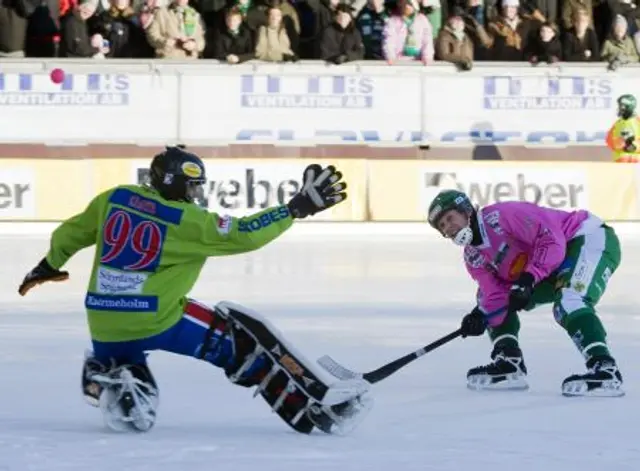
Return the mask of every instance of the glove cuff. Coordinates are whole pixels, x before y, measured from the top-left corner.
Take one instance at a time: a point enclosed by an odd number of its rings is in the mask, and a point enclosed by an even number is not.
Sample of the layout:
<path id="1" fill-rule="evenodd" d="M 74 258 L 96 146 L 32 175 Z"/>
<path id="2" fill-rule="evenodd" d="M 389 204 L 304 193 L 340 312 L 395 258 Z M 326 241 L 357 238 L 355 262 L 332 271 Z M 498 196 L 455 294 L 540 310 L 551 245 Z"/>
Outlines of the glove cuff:
<path id="1" fill-rule="evenodd" d="M 53 268 L 48 262 L 46 257 L 45 257 L 39 262 L 38 267 L 46 271 L 50 271 L 49 272 L 53 271 L 57 271 L 57 269 Z"/>

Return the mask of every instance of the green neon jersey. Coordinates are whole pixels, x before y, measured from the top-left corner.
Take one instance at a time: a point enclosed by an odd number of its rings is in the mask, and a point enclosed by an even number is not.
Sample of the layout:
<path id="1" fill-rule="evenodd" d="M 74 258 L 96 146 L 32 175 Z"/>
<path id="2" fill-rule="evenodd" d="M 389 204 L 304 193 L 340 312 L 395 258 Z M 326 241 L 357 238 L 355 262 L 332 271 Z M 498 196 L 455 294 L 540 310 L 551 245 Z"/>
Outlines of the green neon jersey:
<path id="1" fill-rule="evenodd" d="M 53 232 L 47 260 L 53 268 L 60 269 L 77 251 L 95 244 L 96 250 L 85 302 L 92 339 L 105 342 L 125 341 L 153 336 L 173 326 L 182 316 L 185 297 L 195 284 L 207 258 L 249 252 L 260 248 L 285 232 L 292 224 L 293 220 L 286 205 L 272 207 L 247 217 L 236 218 L 209 212 L 192 203 L 165 200 L 153 189 L 136 185 L 123 185 L 108 190 L 95 197 L 83 212 L 65 221 Z"/>

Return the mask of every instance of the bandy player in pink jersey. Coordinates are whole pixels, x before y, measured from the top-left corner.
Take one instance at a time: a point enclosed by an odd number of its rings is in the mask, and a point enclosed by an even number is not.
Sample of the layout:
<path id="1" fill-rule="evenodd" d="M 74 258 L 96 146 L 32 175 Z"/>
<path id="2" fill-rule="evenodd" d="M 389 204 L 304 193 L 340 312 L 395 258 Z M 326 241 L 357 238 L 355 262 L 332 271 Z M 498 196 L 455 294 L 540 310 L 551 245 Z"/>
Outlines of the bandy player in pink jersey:
<path id="1" fill-rule="evenodd" d="M 613 229 L 595 215 L 583 210 L 569 212 L 545 208 L 526 202 L 506 202 L 489 205 L 483 208 L 474 208 L 468 196 L 457 190 L 446 190 L 439 193 L 429 207 L 428 220 L 431 226 L 458 245 L 464 247 L 464 261 L 469 274 L 478 283 L 477 306 L 463 318 L 461 325 L 463 336 L 481 336 L 486 330 L 493 343 L 492 363 L 469 370 L 466 381 L 471 389 L 527 389 L 527 371 L 518 339 L 520 324 L 518 312 L 551 303 L 555 320 L 569 335 L 586 360 L 587 373 L 570 375 L 561 383 L 564 396 L 623 396 L 622 377 L 606 342 L 606 333 L 595 307 L 604 293 L 610 278 L 620 264 L 621 252 L 619 241 Z"/>

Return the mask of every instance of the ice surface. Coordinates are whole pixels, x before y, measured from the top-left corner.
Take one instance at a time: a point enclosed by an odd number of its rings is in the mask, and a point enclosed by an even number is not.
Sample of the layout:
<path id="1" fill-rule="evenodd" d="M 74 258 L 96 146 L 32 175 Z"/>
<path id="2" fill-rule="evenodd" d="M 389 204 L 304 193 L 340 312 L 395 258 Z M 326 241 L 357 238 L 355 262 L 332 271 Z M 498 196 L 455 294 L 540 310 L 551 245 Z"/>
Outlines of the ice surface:
<path id="1" fill-rule="evenodd" d="M 154 352 L 150 362 L 161 388 L 161 407 L 157 425 L 149 434 L 121 435 L 105 431 L 98 410 L 83 404 L 78 387 L 83 350 L 89 345 L 82 305 L 91 252 L 83 251 L 67 265 L 72 277 L 67 283 L 39 287 L 22 299 L 15 292 L 21 277 L 40 259 L 47 247 L 47 238 L 0 236 L 0 471 L 121 471 L 372 470 L 492 470 L 543 471 L 637 470 L 640 462 L 639 352 L 640 336 L 638 265 L 640 258 L 640 239 L 623 238 L 624 261 L 601 305 L 602 317 L 626 381 L 627 397 L 612 399 L 563 398 L 560 394 L 560 383 L 567 374 L 583 370 L 582 360 L 567 335 L 555 324 L 549 308 L 523 315 L 522 344 L 530 372 L 528 392 L 472 392 L 465 388 L 466 369 L 488 361 L 489 343 L 485 338 L 455 341 L 431 353 L 374 387 L 377 404 L 363 424 L 351 436 L 299 435 L 289 430 L 260 398 L 252 399 L 250 391 L 230 385 L 218 369 L 191 359 Z M 439 237 L 407 236 L 297 237 L 295 231 L 254 254 L 210 260 L 193 295 L 209 304 L 227 298 L 265 313 L 310 359 L 328 353 L 349 367 L 368 370 L 433 340 L 457 327 L 460 316 L 473 304 L 474 288 L 460 263 L 460 251 Z"/>

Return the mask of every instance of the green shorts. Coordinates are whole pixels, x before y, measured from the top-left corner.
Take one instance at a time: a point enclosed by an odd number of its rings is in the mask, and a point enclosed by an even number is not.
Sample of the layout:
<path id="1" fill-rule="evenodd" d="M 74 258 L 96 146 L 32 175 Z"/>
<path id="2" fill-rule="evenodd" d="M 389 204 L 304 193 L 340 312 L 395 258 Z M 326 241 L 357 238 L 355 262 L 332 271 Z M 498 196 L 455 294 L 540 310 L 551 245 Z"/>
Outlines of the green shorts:
<path id="1" fill-rule="evenodd" d="M 541 305 L 553 303 L 553 311 L 556 321 L 564 327 L 568 319 L 586 313 L 595 313 L 595 307 L 605 292 L 609 279 L 619 266 L 621 259 L 621 250 L 619 240 L 613 229 L 605 224 L 601 224 L 574 238 L 568 243 L 565 258 L 560 267 L 547 278 L 540 282 L 534 289 L 532 302 L 525 310 L 531 310 Z"/>

